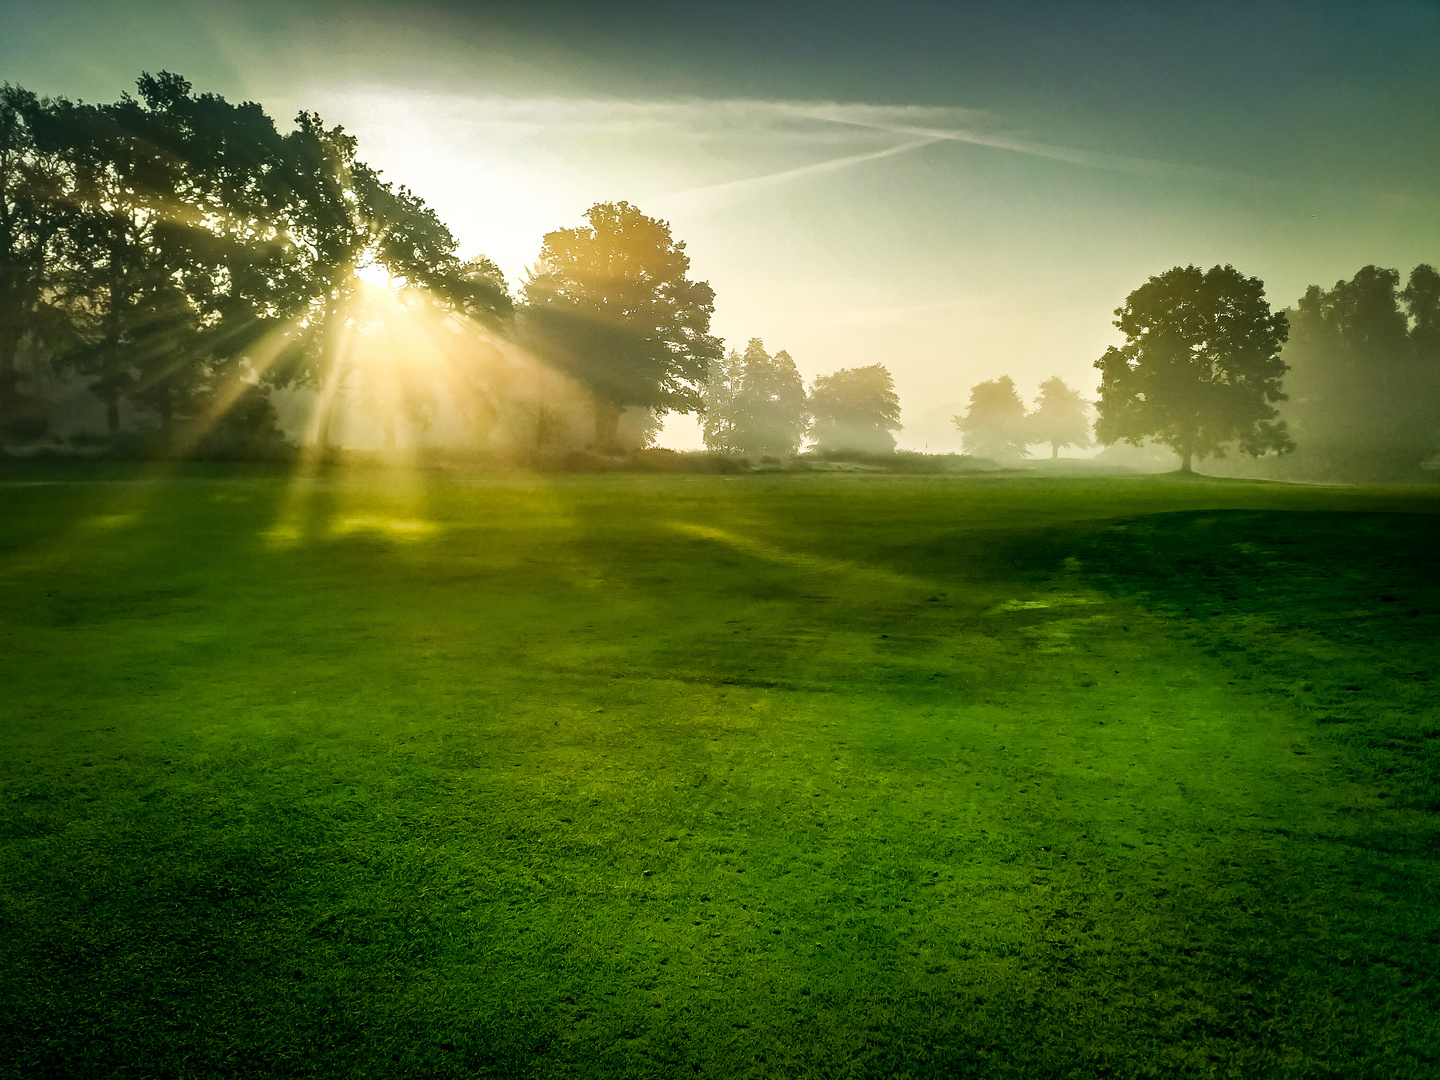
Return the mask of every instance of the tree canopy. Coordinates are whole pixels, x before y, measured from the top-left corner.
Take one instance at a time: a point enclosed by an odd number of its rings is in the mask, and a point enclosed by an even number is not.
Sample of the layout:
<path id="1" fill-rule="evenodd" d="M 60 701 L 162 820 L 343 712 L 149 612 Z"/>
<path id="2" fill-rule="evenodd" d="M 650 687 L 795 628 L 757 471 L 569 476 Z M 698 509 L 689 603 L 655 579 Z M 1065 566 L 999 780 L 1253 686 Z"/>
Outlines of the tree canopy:
<path id="1" fill-rule="evenodd" d="M 295 130 L 282 136 L 260 106 L 198 92 L 183 77 L 164 71 L 138 79 L 138 96 L 99 105 L 44 98 L 8 85 L 0 93 L 0 421 L 10 425 L 25 409 L 21 364 L 32 377 L 44 363 L 83 375 L 104 403 L 109 432 L 119 431 L 122 401 L 156 414 L 167 430 L 180 417 L 256 416 L 254 385 L 299 381 L 321 388 L 322 415 L 343 375 L 340 342 L 360 267 L 376 263 L 409 284 L 423 287 L 459 317 L 499 326 L 512 307 L 502 279 L 488 260 L 461 262 L 450 231 L 415 194 L 389 184 L 357 158 L 355 139 L 311 113 L 300 113 Z"/>
<path id="2" fill-rule="evenodd" d="M 1040 392 L 1035 401 L 1035 409 L 1027 415 L 1027 441 L 1033 443 L 1048 443 L 1052 450 L 1051 459 L 1058 458 L 1059 449 L 1071 446 L 1083 448 L 1091 445 L 1090 403 L 1078 391 L 1067 386 L 1058 375 L 1043 381 L 1040 385 Z"/>
<path id="3" fill-rule="evenodd" d="M 962 435 L 966 453 L 997 461 L 1003 461 L 1027 456 L 1027 436 L 1025 407 L 1008 375 L 999 379 L 980 383 L 972 387 L 969 408 L 964 416 L 955 416 L 953 420 Z"/>
<path id="4" fill-rule="evenodd" d="M 1416 265 L 1402 291 L 1399 271 L 1369 265 L 1327 290 L 1312 284 L 1289 314 L 1292 333 L 1283 355 L 1292 370 L 1286 382 L 1292 398 L 1283 411 L 1292 423 L 1303 453 L 1317 471 L 1341 474 L 1398 475 L 1410 472 L 1440 447 L 1440 274 L 1427 264 Z"/>
<path id="5" fill-rule="evenodd" d="M 732 351 L 726 359 L 712 367 L 711 378 L 704 391 L 704 432 L 708 448 L 753 457 L 792 455 L 798 449 L 804 437 L 808 419 L 803 382 L 789 354 L 782 350 L 770 356 L 759 338 L 751 338 L 743 355 Z"/>
<path id="6" fill-rule="evenodd" d="M 1126 336 L 1124 345 L 1110 348 L 1094 365 L 1103 372 L 1096 437 L 1107 445 L 1123 439 L 1137 445 L 1149 438 L 1173 448 L 1182 458 L 1182 471 L 1191 472 L 1193 456 L 1221 456 L 1229 443 L 1254 456 L 1294 449 L 1274 402 L 1286 400 L 1281 388 L 1286 366 L 1279 354 L 1289 330 L 1285 312 L 1273 312 L 1265 300 L 1263 282 L 1225 265 L 1202 271 L 1194 265 L 1172 268 L 1135 289 L 1116 312 L 1115 324 Z"/>
<path id="7" fill-rule="evenodd" d="M 811 418 L 810 434 L 819 449 L 888 453 L 895 449 L 894 432 L 901 430 L 900 406 L 891 375 L 884 365 L 878 363 L 861 368 L 845 369 L 817 378 L 812 386 L 807 403 Z"/>
<path id="8" fill-rule="evenodd" d="M 628 406 L 643 406 L 659 411 L 691 412 L 702 407 L 701 389 L 712 362 L 722 356 L 722 342 L 709 333 L 715 295 L 707 283 L 689 280 L 690 261 L 683 242 L 673 240 L 668 223 L 646 216 L 628 202 L 594 204 L 586 214 L 588 225 L 554 231 L 545 236 L 537 269 L 523 287 L 525 303 L 521 315 L 522 341 L 544 362 L 580 381 L 595 398 L 595 448 L 611 449 L 621 411 Z"/>

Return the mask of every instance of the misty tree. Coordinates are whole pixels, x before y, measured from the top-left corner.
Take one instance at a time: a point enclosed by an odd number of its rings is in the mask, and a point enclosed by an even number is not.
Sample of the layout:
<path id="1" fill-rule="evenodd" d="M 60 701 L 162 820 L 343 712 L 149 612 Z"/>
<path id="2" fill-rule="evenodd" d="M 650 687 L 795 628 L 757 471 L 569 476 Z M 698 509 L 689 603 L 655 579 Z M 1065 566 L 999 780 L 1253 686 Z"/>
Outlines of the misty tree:
<path id="1" fill-rule="evenodd" d="M 999 379 L 982 382 L 972 387 L 969 407 L 965 415 L 953 417 L 953 422 L 961 433 L 966 451 L 975 456 L 1001 461 L 1027 456 L 1027 431 L 1025 407 L 1010 377 L 1004 376 Z"/>
<path id="2" fill-rule="evenodd" d="M 795 453 L 803 440 L 808 420 L 804 384 L 790 356 L 782 350 L 770 356 L 759 338 L 751 338 L 743 355 L 733 352 L 712 368 L 713 386 L 707 385 L 704 392 L 706 444 L 709 448 L 754 457 L 789 455 Z"/>
<path id="3" fill-rule="evenodd" d="M 55 300 L 63 285 L 63 222 L 68 204 L 63 164 L 43 131 L 49 120 L 48 103 L 19 87 L 0 85 L 0 438 L 38 436 L 45 425 L 42 404 L 20 386 L 29 376 L 31 381 L 43 359 L 64 344 L 71 326 Z"/>
<path id="4" fill-rule="evenodd" d="M 1440 273 L 1423 263 L 1414 269 L 1404 290 L 1399 289 L 1400 272 L 1369 265 L 1327 290 L 1312 285 L 1289 314 L 1293 332 L 1283 355 L 1292 372 L 1287 381 L 1292 399 L 1284 411 L 1295 427 L 1305 456 L 1321 471 L 1395 475 L 1408 473 L 1440 446 L 1440 286 Z"/>
<path id="5" fill-rule="evenodd" d="M 1109 348 L 1095 365 L 1103 373 L 1096 438 L 1106 446 L 1122 439 L 1139 446 L 1147 437 L 1170 447 L 1182 458 L 1181 472 L 1190 473 L 1194 456 L 1221 456 L 1231 442 L 1250 455 L 1287 452 L 1294 447 L 1273 403 L 1286 399 L 1281 387 L 1286 367 L 1279 354 L 1289 329 L 1285 312 L 1271 312 L 1260 279 L 1246 277 L 1227 264 L 1203 271 L 1194 266 L 1174 267 L 1134 290 L 1116 312 L 1115 324 L 1127 337 L 1123 346 Z"/>
<path id="6" fill-rule="evenodd" d="M 1090 403 L 1079 392 L 1068 387 L 1059 376 L 1054 376 L 1040 383 L 1040 392 L 1035 401 L 1035 409 L 1027 416 L 1027 442 L 1048 443 L 1052 450 L 1052 460 L 1058 458 L 1059 449 L 1071 446 L 1085 448 L 1091 445 Z"/>
<path id="7" fill-rule="evenodd" d="M 744 359 L 738 351 L 732 349 L 710 361 L 701 390 L 700 418 L 704 443 L 709 450 L 724 453 L 736 453 L 737 449 L 734 442 L 734 423 L 731 405 L 738 391 Z"/>
<path id="8" fill-rule="evenodd" d="M 518 315 L 521 340 L 543 361 L 578 380 L 594 397 L 596 450 L 614 449 L 621 412 L 628 406 L 647 407 L 657 412 L 689 412 L 702 407 L 701 388 L 712 362 L 722 355 L 721 341 L 709 333 L 715 295 L 708 284 L 691 280 L 684 242 L 674 241 L 667 223 L 646 216 L 628 202 L 596 204 L 586 214 L 588 225 L 554 231 L 545 236 L 537 270 L 523 286 L 525 303 Z"/>
<path id="9" fill-rule="evenodd" d="M 878 363 L 866 367 L 842 370 L 816 379 L 808 396 L 807 405 L 811 418 L 810 435 L 820 450 L 848 450 L 888 454 L 895 449 L 894 432 L 900 430 L 900 406 L 891 375 L 883 365 Z"/>

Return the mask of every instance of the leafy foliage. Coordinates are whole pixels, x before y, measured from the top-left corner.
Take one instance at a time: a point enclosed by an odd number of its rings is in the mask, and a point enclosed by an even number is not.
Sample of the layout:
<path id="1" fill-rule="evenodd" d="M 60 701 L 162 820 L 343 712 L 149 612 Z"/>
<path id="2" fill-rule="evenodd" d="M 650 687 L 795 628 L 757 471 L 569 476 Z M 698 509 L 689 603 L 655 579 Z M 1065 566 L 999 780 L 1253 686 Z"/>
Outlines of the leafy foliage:
<path id="1" fill-rule="evenodd" d="M 1414 268 L 1404 291 L 1399 289 L 1399 272 L 1370 265 L 1328 290 L 1312 285 L 1289 314 L 1293 330 L 1283 356 L 1293 371 L 1288 381 L 1292 400 L 1285 410 L 1306 455 L 1338 473 L 1405 474 L 1440 447 L 1440 274 L 1424 263 Z"/>
<path id="2" fill-rule="evenodd" d="M 1090 403 L 1076 390 L 1069 388 L 1060 377 L 1055 376 L 1041 382 L 1035 408 L 1027 417 L 1027 441 L 1034 443 L 1049 443 L 1052 449 L 1052 458 L 1056 458 L 1060 449 L 1069 446 L 1084 448 L 1091 445 Z"/>
<path id="3" fill-rule="evenodd" d="M 581 382 L 593 394 L 596 405 L 596 445 L 600 450 L 612 447 L 621 410 L 627 406 L 645 406 L 661 411 L 691 412 L 703 406 L 701 390 L 711 363 L 722 355 L 721 341 L 708 333 L 715 300 L 709 284 L 688 279 L 690 262 L 683 242 L 674 240 L 667 223 L 646 216 L 628 202 L 595 204 L 586 214 L 588 225 L 554 231 L 545 236 L 538 269 L 525 284 L 521 326 L 522 340 L 540 359 Z"/>
<path id="4" fill-rule="evenodd" d="M 1245 277 L 1228 264 L 1204 271 L 1193 265 L 1168 270 L 1129 294 L 1114 323 L 1126 336 L 1125 345 L 1109 348 L 1095 366 L 1103 372 L 1096 435 L 1106 445 L 1122 439 L 1137 445 L 1149 437 L 1181 454 L 1183 471 L 1190 471 L 1192 456 L 1222 456 L 1228 443 L 1237 443 L 1242 451 L 1255 456 L 1294 448 L 1273 404 L 1286 398 L 1280 387 L 1286 368 L 1278 353 L 1289 331 L 1285 313 L 1270 311 L 1260 279 Z"/>
<path id="5" fill-rule="evenodd" d="M 44 362 L 85 375 L 106 406 L 109 433 L 118 433 L 122 401 L 158 414 L 165 430 L 184 417 L 218 424 L 224 411 L 253 396 L 247 387 L 295 382 L 334 387 L 345 375 L 339 342 L 354 315 L 346 309 L 357 288 L 356 270 L 371 263 L 428 292 L 459 318 L 499 329 L 511 313 L 511 302 L 502 278 L 489 260 L 460 261 L 454 236 L 416 194 L 389 184 L 357 158 L 355 139 L 311 113 L 300 113 L 295 131 L 282 136 L 260 106 L 198 93 L 180 76 L 164 71 L 138 79 L 139 96 L 100 106 L 45 98 L 8 86 L 0 98 L 0 423 L 22 411 L 18 365 L 22 349 L 32 370 Z"/>
<path id="6" fill-rule="evenodd" d="M 733 351 L 712 368 L 711 382 L 705 386 L 703 399 L 706 446 L 710 449 L 752 457 L 789 455 L 795 453 L 803 439 L 808 419 L 804 384 L 789 354 L 780 350 L 773 357 L 766 352 L 761 339 L 752 337 L 743 356 Z"/>
<path id="7" fill-rule="evenodd" d="M 976 456 L 1001 461 L 1028 456 L 1025 407 L 1008 375 L 999 379 L 980 383 L 972 387 L 969 407 L 966 415 L 952 418 L 963 437 L 966 452 Z"/>
<path id="8" fill-rule="evenodd" d="M 811 417 L 810 435 L 820 450 L 857 450 L 871 452 L 894 451 L 895 441 L 893 433 L 901 429 L 899 399 L 895 393 L 893 379 L 885 366 L 879 363 L 865 367 L 846 369 L 816 379 L 808 396 L 808 407 Z"/>

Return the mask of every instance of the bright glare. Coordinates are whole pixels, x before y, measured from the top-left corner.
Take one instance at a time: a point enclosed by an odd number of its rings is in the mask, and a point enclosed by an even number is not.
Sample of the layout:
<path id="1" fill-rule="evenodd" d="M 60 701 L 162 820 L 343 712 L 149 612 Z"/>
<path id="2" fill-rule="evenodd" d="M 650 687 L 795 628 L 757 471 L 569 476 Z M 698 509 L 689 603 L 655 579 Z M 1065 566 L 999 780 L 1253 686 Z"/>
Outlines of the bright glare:
<path id="1" fill-rule="evenodd" d="M 373 287 L 389 291 L 394 283 L 388 270 L 385 266 L 379 263 L 372 263 L 356 269 L 356 277 L 366 284 Z"/>

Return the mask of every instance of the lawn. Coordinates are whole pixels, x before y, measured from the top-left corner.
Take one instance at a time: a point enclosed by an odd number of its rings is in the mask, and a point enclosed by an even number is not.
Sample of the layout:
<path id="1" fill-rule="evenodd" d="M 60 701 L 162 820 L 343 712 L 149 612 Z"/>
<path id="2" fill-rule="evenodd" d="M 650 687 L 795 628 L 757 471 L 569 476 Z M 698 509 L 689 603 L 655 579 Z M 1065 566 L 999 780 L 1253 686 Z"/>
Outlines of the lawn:
<path id="1" fill-rule="evenodd" d="M 1440 498 L 1436 492 L 1326 488 L 1158 477 L 490 476 L 368 469 L 298 478 L 256 467 L 10 463 L 0 484 L 0 1077 L 1243 1077 L 1430 1078 L 1440 1071 L 1440 708 Z"/>

